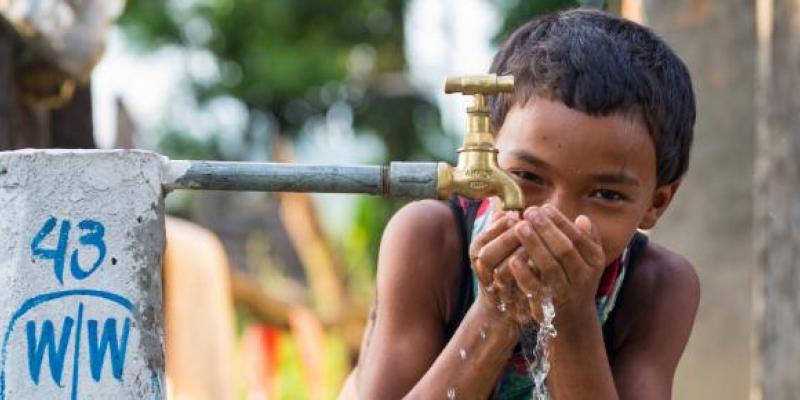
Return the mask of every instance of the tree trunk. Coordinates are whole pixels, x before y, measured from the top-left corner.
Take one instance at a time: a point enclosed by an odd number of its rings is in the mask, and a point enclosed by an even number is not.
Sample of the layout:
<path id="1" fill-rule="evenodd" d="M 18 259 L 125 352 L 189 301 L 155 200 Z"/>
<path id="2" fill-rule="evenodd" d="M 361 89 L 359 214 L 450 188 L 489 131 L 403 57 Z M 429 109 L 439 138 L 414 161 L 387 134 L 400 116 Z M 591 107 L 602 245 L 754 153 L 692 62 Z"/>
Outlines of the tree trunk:
<path id="1" fill-rule="evenodd" d="M 754 134 L 755 121 L 755 15 L 753 2 L 749 0 L 714 1 L 710 0 L 627 0 L 622 11 L 641 13 L 635 19 L 642 20 L 665 39 L 687 65 L 691 73 L 697 100 L 698 116 L 689 170 L 673 203 L 652 233 L 654 240 L 683 255 L 693 263 L 700 277 L 702 293 L 700 307 L 691 338 L 676 375 L 674 399 L 742 399 L 748 396 L 751 331 L 750 276 L 755 258 L 752 245 Z"/>
<path id="2" fill-rule="evenodd" d="M 755 335 L 753 350 L 752 397 L 758 399 L 796 399 L 800 394 L 800 282 L 800 48 L 800 3 L 794 0 L 758 0 L 758 97 L 756 185 L 755 196 L 755 231 L 757 263 L 753 288 Z"/>
<path id="3" fill-rule="evenodd" d="M 94 148 L 91 99 L 90 87 L 80 87 L 76 89 L 74 96 L 68 103 L 59 109 L 49 110 L 41 106 L 29 106 L 24 104 L 20 98 L 18 85 L 25 67 L 18 64 L 21 43 L 17 41 L 6 25 L 0 24 L 0 150 L 10 150 L 22 148 L 45 148 L 49 147 L 66 148 Z"/>
<path id="4" fill-rule="evenodd" d="M 11 106 L 15 101 L 13 68 L 14 60 L 14 47 L 13 41 L 4 28 L 0 27 L 0 149 L 6 149 L 11 148 L 12 141 L 11 134 L 12 131 L 10 122 L 12 113 Z"/>
<path id="5" fill-rule="evenodd" d="M 0 150 L 30 147 L 49 147 L 49 136 L 47 132 L 46 112 L 40 108 L 32 108 L 23 106 L 19 95 L 18 84 L 19 80 L 17 62 L 19 51 L 19 45 L 14 36 L 5 25 L 0 24 Z"/>
<path id="6" fill-rule="evenodd" d="M 92 102 L 91 97 L 91 87 L 77 87 L 75 93 L 71 101 L 64 106 L 50 112 L 50 132 L 52 140 L 52 147 L 61 148 L 92 148 L 96 147 L 93 134 Z"/>

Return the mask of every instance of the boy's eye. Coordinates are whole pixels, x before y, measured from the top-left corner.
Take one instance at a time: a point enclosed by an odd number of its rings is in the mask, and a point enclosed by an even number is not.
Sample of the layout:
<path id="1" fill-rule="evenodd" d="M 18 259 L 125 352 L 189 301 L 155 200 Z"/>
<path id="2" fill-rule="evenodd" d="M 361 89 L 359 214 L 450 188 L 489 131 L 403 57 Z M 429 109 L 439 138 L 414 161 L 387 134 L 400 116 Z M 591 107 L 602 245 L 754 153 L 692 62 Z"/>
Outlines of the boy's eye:
<path id="1" fill-rule="evenodd" d="M 542 183 L 542 178 L 537 175 L 527 171 L 510 171 L 510 173 L 520 178 L 533 183 L 540 184 Z"/>
<path id="2" fill-rule="evenodd" d="M 613 202 L 619 201 L 626 200 L 626 197 L 622 194 L 616 191 L 605 189 L 601 189 L 594 191 L 591 195 L 591 197 L 607 201 L 615 201 Z"/>

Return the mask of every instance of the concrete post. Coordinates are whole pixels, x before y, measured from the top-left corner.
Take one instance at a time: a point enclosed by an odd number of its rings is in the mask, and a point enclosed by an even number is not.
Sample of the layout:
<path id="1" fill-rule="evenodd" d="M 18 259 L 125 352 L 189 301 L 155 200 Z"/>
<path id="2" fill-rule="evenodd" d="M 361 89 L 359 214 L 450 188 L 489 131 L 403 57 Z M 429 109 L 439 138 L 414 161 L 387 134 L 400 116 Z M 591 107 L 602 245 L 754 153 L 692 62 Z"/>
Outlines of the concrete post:
<path id="1" fill-rule="evenodd" d="M 800 2 L 793 0 L 756 0 L 758 20 L 757 151 L 755 175 L 755 244 L 757 264 L 753 276 L 753 330 L 751 400 L 779 400 L 800 399 L 800 267 L 800 74 L 800 46 Z"/>
<path id="2" fill-rule="evenodd" d="M 754 137 L 755 117 L 754 85 L 755 81 L 755 21 L 754 2 L 747 0 L 710 1 L 688 0 L 655 0 L 633 1 L 625 1 L 626 10 L 634 12 L 667 41 L 687 64 L 693 79 L 698 111 L 694 142 L 689 170 L 673 203 L 652 232 L 653 240 L 685 256 L 696 267 L 701 283 L 701 301 L 692 335 L 677 372 L 673 395 L 674 399 L 745 399 L 748 394 L 751 315 L 750 286 L 754 255 L 752 242 Z"/>
<path id="3" fill-rule="evenodd" d="M 165 242 L 161 180 L 164 158 L 152 153 L 137 151 L 88 151 L 25 150 L 0 154 L 0 330 L 0 399 L 128 398 L 133 399 L 159 399 L 164 397 L 164 362 L 162 308 L 161 264 Z"/>

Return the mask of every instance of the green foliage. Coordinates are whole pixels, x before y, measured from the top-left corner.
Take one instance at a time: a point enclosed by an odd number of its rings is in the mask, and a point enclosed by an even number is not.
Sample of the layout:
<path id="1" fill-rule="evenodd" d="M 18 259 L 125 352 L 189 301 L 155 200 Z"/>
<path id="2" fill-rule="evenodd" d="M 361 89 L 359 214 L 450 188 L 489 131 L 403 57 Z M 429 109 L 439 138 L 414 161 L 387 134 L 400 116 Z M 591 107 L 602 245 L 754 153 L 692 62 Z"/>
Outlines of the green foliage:
<path id="1" fill-rule="evenodd" d="M 309 383 L 304 375 L 301 352 L 296 337 L 289 333 L 280 334 L 279 344 L 278 367 L 279 392 L 278 399 L 284 400 L 309 399 Z M 327 333 L 322 344 L 324 354 L 320 357 L 323 361 L 322 393 L 323 399 L 333 399 L 337 398 L 339 390 L 345 379 L 348 372 L 348 364 L 346 347 L 343 338 L 334 333 Z"/>
<path id="2" fill-rule="evenodd" d="M 517 28 L 534 17 L 559 11 L 578 7 L 582 7 L 602 9 L 609 11 L 619 2 L 614 0 L 609 1 L 603 0 L 538 0 L 534 1 L 514 0 L 501 0 L 496 3 L 503 12 L 503 22 L 497 34 L 493 39 L 496 44 L 500 44 Z"/>
<path id="3" fill-rule="evenodd" d="M 211 137 L 205 140 L 173 131 L 168 131 L 159 138 L 158 148 L 164 153 L 175 159 L 192 160 L 208 160 L 206 159 L 219 160 L 223 158 L 219 150 L 218 141 L 216 137 Z"/>
<path id="4" fill-rule="evenodd" d="M 180 30 L 178 25 L 167 11 L 165 1 L 148 1 L 127 1 L 125 9 L 118 22 L 125 30 L 128 37 L 132 39 L 142 50 L 149 51 L 157 49 L 163 45 L 174 42 L 174 38 L 180 37 Z"/>
<path id="5" fill-rule="evenodd" d="M 377 260 L 378 251 L 383 233 L 387 222 L 391 217 L 404 203 L 398 200 L 387 200 L 370 197 L 361 197 L 359 201 L 358 211 L 355 218 L 354 227 L 347 238 L 362 250 L 352 255 L 368 254 L 370 260 Z M 371 268 L 371 273 L 375 272 L 375 262 L 369 264 Z"/>
<path id="6" fill-rule="evenodd" d="M 580 6 L 580 2 L 576 0 L 539 0 L 535 1 L 513 0 L 505 0 L 497 2 L 502 11 L 503 21 L 497 34 L 494 38 L 495 44 L 500 44 L 517 28 L 534 17 Z"/>
<path id="7" fill-rule="evenodd" d="M 435 159 L 436 150 L 425 145 L 428 136 L 443 136 L 438 108 L 435 104 L 425 101 L 421 101 L 418 96 L 410 93 L 402 94 L 395 94 L 381 93 L 382 88 L 376 88 L 367 93 L 365 99 L 355 110 L 355 117 L 358 128 L 377 133 L 383 140 L 387 149 L 387 160 L 377 160 L 381 162 L 389 161 L 429 160 Z M 453 146 L 449 151 L 454 154 L 457 147 Z"/>
<path id="8" fill-rule="evenodd" d="M 240 99 L 250 108 L 270 113 L 278 119 L 281 134 L 296 135 L 307 118 L 322 114 L 333 101 L 345 101 L 358 107 L 367 100 L 363 96 L 384 73 L 402 71 L 405 66 L 403 51 L 403 0 L 313 0 L 305 1 L 283 0 L 201 0 L 191 1 L 129 0 L 119 23 L 129 35 L 143 50 L 152 50 L 164 45 L 174 45 L 209 51 L 217 60 L 220 72 L 216 80 L 193 82 L 196 95 L 201 101 L 224 95 Z M 433 106 L 420 96 L 410 96 L 414 106 Z M 370 123 L 365 128 L 374 128 Z"/>

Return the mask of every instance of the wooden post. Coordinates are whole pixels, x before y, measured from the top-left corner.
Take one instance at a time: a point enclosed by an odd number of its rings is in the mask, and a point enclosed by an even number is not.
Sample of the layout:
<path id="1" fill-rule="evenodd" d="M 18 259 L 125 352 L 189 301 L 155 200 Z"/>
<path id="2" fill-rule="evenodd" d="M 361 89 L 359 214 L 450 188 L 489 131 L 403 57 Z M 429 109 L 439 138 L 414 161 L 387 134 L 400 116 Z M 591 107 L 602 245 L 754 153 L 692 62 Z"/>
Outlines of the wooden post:
<path id="1" fill-rule="evenodd" d="M 13 41 L 6 29 L 0 26 L 0 149 L 7 149 L 11 148 L 12 141 L 11 134 L 11 105 L 14 100 L 14 79 L 13 68 L 14 60 Z"/>
<path id="2" fill-rule="evenodd" d="M 52 139 L 52 147 L 61 148 L 85 149 L 96 147 L 93 134 L 93 124 L 91 90 L 90 86 L 76 88 L 75 93 L 71 101 L 64 106 L 50 112 L 50 135 Z"/>
<path id="3" fill-rule="evenodd" d="M 800 394 L 800 99 L 800 3 L 795 0 L 757 0 L 758 48 L 757 67 L 757 144 L 755 200 L 755 243 L 757 259 L 753 287 L 754 321 L 753 361 L 751 399 L 796 399 Z"/>
<path id="4" fill-rule="evenodd" d="M 19 84 L 26 67 L 19 64 L 19 54 L 23 45 L 17 40 L 8 26 L 0 22 L 0 150 L 10 150 L 24 148 L 51 148 L 88 149 L 96 147 L 93 136 L 91 94 L 89 85 L 77 88 L 73 98 L 61 108 L 49 110 L 41 106 L 29 106 L 23 103 L 19 95 Z"/>
<path id="5" fill-rule="evenodd" d="M 19 55 L 21 51 L 21 44 L 8 25 L 0 22 L 0 150 L 10 150 L 30 147 L 35 148 L 51 147 L 49 137 L 49 122 L 46 118 L 47 111 L 37 107 L 27 107 L 22 104 L 19 93 Z"/>

